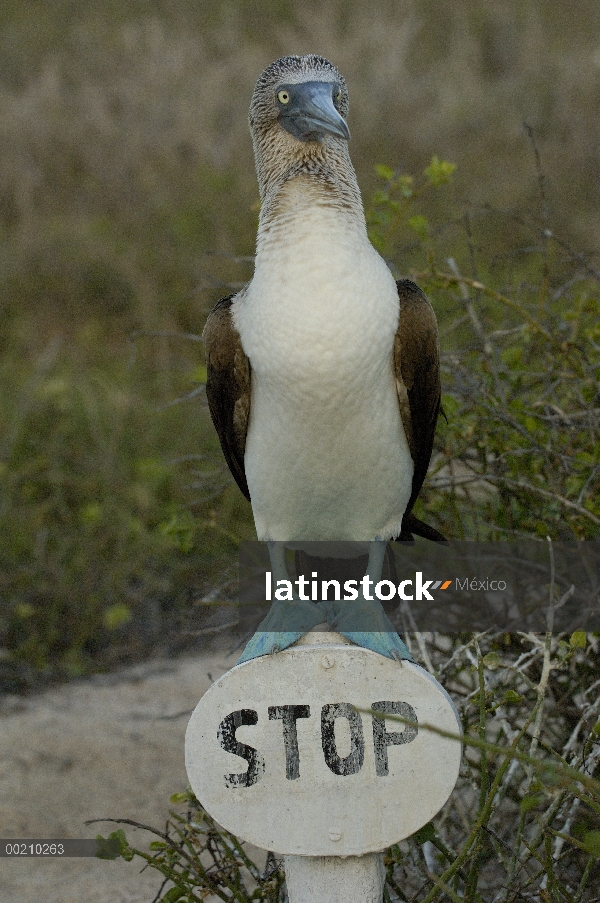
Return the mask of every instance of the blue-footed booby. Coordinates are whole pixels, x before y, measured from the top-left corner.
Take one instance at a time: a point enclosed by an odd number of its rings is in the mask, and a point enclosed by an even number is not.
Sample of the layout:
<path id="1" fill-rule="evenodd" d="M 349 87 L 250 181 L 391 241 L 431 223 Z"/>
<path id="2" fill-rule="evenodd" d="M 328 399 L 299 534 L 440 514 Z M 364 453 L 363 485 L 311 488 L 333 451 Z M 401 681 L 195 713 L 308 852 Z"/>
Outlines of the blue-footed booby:
<path id="1" fill-rule="evenodd" d="M 306 541 L 355 541 L 369 543 L 367 574 L 375 583 L 380 580 L 388 539 L 412 539 L 412 532 L 439 541 L 442 535 L 416 518 L 411 511 L 427 472 L 440 403 L 439 348 L 436 318 L 427 298 L 411 280 L 395 281 L 388 267 L 368 239 L 360 192 L 348 150 L 348 94 L 344 78 L 330 62 L 316 55 L 283 57 L 267 67 L 256 83 L 249 114 L 261 203 L 253 279 L 238 293 L 219 301 L 209 316 L 203 333 L 207 359 L 207 398 L 227 463 L 240 489 L 251 502 L 258 539 L 269 543 L 273 580 L 287 579 L 283 544 Z M 322 604 L 295 599 L 274 604 L 239 661 L 287 647 L 309 629 L 328 618 L 330 625 L 353 641 L 397 660 L 411 656 L 378 602 L 363 593 L 357 602 L 337 606 L 335 620 Z"/>

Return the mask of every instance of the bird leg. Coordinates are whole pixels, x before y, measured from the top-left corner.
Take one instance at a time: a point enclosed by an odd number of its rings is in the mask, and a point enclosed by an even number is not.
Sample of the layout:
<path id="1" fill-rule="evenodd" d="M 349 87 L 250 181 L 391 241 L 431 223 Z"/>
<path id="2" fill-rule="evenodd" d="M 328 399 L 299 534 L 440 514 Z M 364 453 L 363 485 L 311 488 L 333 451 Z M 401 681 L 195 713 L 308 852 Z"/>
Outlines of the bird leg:
<path id="1" fill-rule="evenodd" d="M 292 600 L 274 600 L 267 615 L 260 624 L 257 630 L 246 646 L 238 664 L 266 654 L 276 653 L 288 647 L 318 624 L 327 620 L 327 607 L 320 602 L 313 602 L 301 599 L 295 592 Z M 281 542 L 267 542 L 268 546 L 273 586 L 277 587 L 279 581 L 290 580 L 285 561 L 285 544 Z"/>
<path id="2" fill-rule="evenodd" d="M 334 619 L 330 621 L 330 626 L 355 644 L 361 646 L 398 661 L 405 660 L 412 661 L 412 656 L 385 613 L 380 601 L 376 597 L 374 591 L 375 585 L 381 580 L 387 541 L 375 540 L 370 545 L 367 569 L 365 576 L 361 582 L 361 588 L 357 600 L 343 603 Z"/>
<path id="3" fill-rule="evenodd" d="M 374 587 L 381 580 L 387 542 L 376 540 L 370 543 L 367 568 L 357 600 L 338 603 L 310 602 L 302 599 L 294 592 L 292 600 L 275 600 L 268 613 L 246 646 L 238 664 L 266 654 L 275 653 L 288 647 L 318 624 L 327 621 L 330 627 L 343 635 L 353 643 L 398 661 L 406 660 L 413 661 L 410 653 L 385 613 L 381 604 L 374 594 Z M 285 544 L 281 542 L 268 542 L 273 585 L 277 586 L 280 580 L 290 581 L 285 561 Z"/>

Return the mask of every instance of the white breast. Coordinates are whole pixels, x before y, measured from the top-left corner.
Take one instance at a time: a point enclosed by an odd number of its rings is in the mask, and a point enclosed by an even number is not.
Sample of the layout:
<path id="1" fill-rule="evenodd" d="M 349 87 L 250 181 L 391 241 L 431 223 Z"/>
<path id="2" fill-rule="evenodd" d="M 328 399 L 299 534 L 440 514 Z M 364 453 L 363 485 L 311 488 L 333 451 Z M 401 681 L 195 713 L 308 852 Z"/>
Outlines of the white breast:
<path id="1" fill-rule="evenodd" d="M 245 467 L 258 537 L 262 540 L 359 540 L 386 539 L 398 534 L 411 489 L 413 465 L 399 413 L 391 355 L 400 312 L 396 285 L 385 263 L 369 243 L 362 227 L 339 210 L 312 204 L 308 211 L 299 204 L 277 219 L 259 239 L 255 275 L 247 291 L 233 306 L 234 320 L 252 367 L 251 414 L 246 446 Z"/>

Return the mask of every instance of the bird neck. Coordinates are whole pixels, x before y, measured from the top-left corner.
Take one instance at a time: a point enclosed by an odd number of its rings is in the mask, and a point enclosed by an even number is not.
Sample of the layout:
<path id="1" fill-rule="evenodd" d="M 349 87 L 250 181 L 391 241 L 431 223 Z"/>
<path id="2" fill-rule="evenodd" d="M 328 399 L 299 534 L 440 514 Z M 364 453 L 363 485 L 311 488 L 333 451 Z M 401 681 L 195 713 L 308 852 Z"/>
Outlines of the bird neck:
<path id="1" fill-rule="evenodd" d="M 301 220 L 307 222 L 336 223 L 336 231 L 344 231 L 353 235 L 355 241 L 368 241 L 361 195 L 353 168 L 347 154 L 334 161 L 326 159 L 310 158 L 296 161 L 284 171 L 260 184 L 262 201 L 257 241 L 257 256 L 270 238 Z"/>

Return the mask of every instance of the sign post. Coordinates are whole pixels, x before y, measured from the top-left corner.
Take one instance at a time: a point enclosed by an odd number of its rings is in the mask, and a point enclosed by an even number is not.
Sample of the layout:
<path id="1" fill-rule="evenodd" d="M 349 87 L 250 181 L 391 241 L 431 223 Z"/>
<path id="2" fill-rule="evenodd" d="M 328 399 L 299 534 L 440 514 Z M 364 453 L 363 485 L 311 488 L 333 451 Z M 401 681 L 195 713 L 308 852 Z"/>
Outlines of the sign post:
<path id="1" fill-rule="evenodd" d="M 316 629 L 279 654 L 266 656 L 238 665 L 213 684 L 195 708 L 186 732 L 186 766 L 192 789 L 209 813 L 226 829 L 258 847 L 283 855 L 290 903 L 381 902 L 384 877 L 382 850 L 420 830 L 446 802 L 458 777 L 462 744 L 419 727 L 426 724 L 457 734 L 462 728 L 450 697 L 430 674 L 414 663 L 394 661 L 350 643 L 339 634 Z"/>

